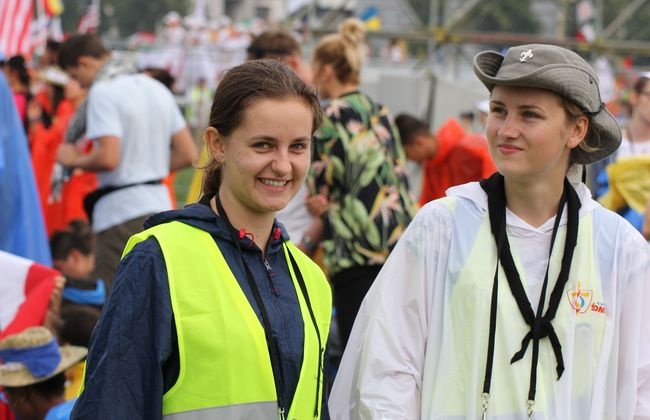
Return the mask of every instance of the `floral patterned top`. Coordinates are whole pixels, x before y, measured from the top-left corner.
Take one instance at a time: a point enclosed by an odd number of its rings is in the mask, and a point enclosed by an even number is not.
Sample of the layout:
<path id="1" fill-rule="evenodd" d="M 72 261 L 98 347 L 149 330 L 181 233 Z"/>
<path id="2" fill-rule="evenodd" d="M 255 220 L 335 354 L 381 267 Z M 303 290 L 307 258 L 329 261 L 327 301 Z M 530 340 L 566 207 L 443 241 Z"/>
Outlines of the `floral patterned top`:
<path id="1" fill-rule="evenodd" d="M 332 275 L 351 267 L 383 264 L 391 250 L 413 217 L 416 207 L 408 192 L 404 167 L 405 157 L 396 127 L 386 107 L 375 103 L 364 93 L 352 92 L 331 101 L 325 108 L 326 118 L 320 130 L 316 133 L 313 145 L 314 155 L 309 181 L 313 193 L 325 193 L 329 199 L 328 217 L 331 234 L 323 240 L 324 262 Z"/>

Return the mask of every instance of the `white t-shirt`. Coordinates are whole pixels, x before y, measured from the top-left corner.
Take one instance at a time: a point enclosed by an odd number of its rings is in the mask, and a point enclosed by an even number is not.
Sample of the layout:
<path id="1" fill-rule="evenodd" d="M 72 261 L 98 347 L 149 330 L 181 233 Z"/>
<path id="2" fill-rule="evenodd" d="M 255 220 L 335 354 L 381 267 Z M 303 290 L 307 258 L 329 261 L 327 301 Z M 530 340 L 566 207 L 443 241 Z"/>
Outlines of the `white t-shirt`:
<path id="1" fill-rule="evenodd" d="M 162 179 L 169 174 L 171 151 L 171 137 L 185 127 L 186 123 L 170 91 L 159 82 L 143 74 L 119 76 L 109 80 L 96 82 L 91 88 L 88 97 L 87 124 L 87 137 L 96 140 L 104 136 L 117 136 L 120 140 L 120 161 L 115 170 L 97 173 L 99 186 L 117 186 Z M 134 186 L 113 192 L 101 198 L 96 204 L 93 215 L 93 231 L 98 232 L 141 216 L 171 209 L 171 202 L 167 188 L 163 184 Z"/>

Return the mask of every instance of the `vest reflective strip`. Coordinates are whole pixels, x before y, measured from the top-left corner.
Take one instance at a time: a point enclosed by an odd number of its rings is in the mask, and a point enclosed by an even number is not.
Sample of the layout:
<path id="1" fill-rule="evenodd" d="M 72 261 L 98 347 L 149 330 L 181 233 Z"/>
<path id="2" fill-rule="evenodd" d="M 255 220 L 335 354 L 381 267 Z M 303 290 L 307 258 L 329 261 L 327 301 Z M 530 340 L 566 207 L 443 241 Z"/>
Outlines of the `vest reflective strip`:
<path id="1" fill-rule="evenodd" d="M 262 402 L 233 405 L 221 407 L 201 409 L 165 415 L 164 414 L 163 419 L 168 420 L 218 420 L 222 419 L 227 420 L 247 419 L 266 420 L 278 420 L 277 404 L 274 400 L 270 402 Z"/>

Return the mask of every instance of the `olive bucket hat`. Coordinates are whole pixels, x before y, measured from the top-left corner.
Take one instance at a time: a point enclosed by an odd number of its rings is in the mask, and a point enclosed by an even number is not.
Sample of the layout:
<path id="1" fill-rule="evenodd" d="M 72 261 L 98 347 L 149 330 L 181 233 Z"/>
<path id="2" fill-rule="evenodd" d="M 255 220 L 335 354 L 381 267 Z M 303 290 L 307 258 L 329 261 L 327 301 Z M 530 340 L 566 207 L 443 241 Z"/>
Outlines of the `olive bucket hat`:
<path id="1" fill-rule="evenodd" d="M 619 147 L 621 140 L 621 130 L 616 120 L 606 108 L 601 99 L 598 84 L 598 78 L 592 67 L 576 53 L 558 46 L 539 44 L 512 46 L 505 55 L 492 51 L 487 51 L 477 54 L 474 59 L 474 72 L 482 83 L 491 91 L 495 85 L 533 87 L 551 91 L 578 105 L 590 119 L 596 130 L 590 130 L 584 142 L 594 150 L 589 152 L 579 148 L 574 149 L 574 163 L 589 164 L 600 160 L 610 155 Z"/>

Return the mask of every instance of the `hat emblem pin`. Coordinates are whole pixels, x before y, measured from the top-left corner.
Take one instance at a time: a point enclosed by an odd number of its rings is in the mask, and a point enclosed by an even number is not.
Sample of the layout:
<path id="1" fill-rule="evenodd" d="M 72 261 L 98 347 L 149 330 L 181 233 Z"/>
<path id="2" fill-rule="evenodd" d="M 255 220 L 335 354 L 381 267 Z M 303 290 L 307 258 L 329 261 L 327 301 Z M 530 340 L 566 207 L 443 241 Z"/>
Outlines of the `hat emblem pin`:
<path id="1" fill-rule="evenodd" d="M 520 54 L 520 56 L 519 60 L 521 63 L 525 62 L 534 56 L 531 49 L 528 49 Z"/>

